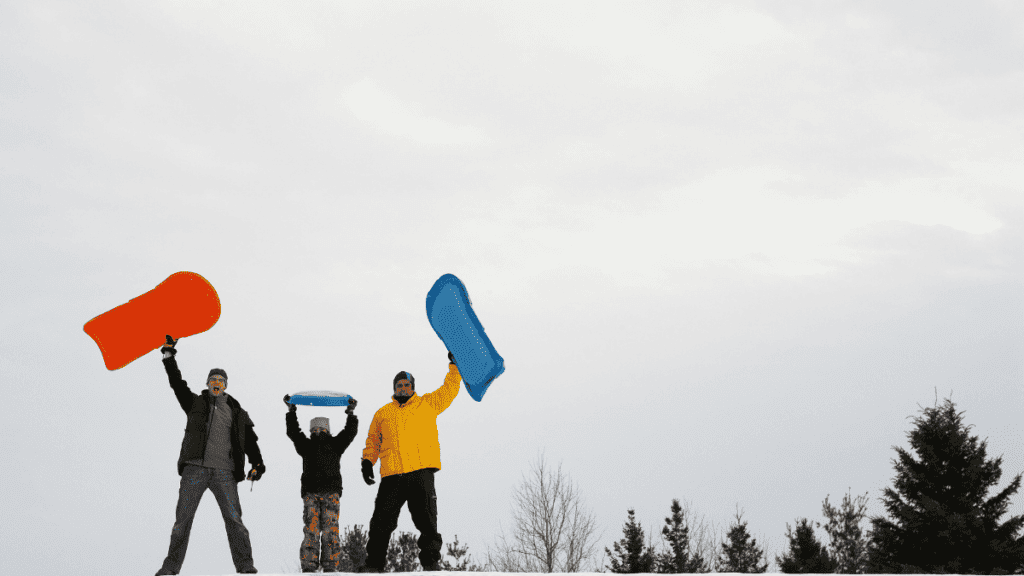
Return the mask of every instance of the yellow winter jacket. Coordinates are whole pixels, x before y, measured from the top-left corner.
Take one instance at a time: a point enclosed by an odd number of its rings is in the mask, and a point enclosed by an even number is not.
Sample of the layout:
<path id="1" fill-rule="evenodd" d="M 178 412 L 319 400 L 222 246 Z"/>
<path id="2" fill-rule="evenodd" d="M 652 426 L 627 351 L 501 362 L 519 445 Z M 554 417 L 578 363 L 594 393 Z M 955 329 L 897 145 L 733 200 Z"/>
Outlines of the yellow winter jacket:
<path id="1" fill-rule="evenodd" d="M 415 393 L 402 406 L 395 400 L 377 410 L 369 427 L 363 458 L 375 464 L 379 456 L 381 462 L 380 477 L 410 472 L 426 468 L 441 468 L 439 440 L 436 419 L 452 402 L 460 390 L 461 376 L 454 364 L 449 364 L 449 371 L 442 386 L 433 392 L 420 396 Z"/>

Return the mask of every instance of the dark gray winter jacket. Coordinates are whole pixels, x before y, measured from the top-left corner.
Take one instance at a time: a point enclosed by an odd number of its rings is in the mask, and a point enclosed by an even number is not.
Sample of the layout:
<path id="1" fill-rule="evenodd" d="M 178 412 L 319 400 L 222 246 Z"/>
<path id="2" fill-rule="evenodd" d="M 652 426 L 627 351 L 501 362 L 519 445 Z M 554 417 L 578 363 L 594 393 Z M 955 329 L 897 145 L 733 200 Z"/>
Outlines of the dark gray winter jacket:
<path id="1" fill-rule="evenodd" d="M 174 357 L 163 358 L 170 385 L 181 407 L 188 417 L 177 466 L 180 476 L 187 461 L 197 459 L 203 459 L 209 434 L 209 411 L 213 401 L 208 390 L 203 390 L 201 394 L 192 393 L 182 378 Z M 246 454 L 252 466 L 258 467 L 263 466 L 263 461 L 257 442 L 258 438 L 253 429 L 254 425 L 248 414 L 232 396 L 228 395 L 225 399 L 231 408 L 232 416 L 230 432 L 230 455 L 234 464 L 233 477 L 239 482 L 245 479 L 244 463 Z"/>

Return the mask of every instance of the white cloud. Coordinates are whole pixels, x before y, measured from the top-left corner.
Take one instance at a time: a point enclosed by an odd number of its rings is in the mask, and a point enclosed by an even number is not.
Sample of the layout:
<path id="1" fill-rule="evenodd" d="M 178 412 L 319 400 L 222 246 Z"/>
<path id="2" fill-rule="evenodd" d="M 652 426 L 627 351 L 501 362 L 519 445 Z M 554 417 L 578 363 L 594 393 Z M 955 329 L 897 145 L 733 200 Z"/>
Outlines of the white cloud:
<path id="1" fill-rule="evenodd" d="M 936 183 L 928 179 L 914 179 L 899 182 L 894 186 L 873 185 L 856 194 L 841 206 L 842 210 L 850 211 L 854 216 L 849 221 L 862 225 L 883 220 L 896 220 L 924 226 L 941 225 L 973 234 L 987 234 L 1000 228 L 1002 224 L 998 219 L 980 207 L 977 202 L 969 193 L 957 194 L 934 189 Z"/>
<path id="2" fill-rule="evenodd" d="M 640 211 L 628 201 L 582 204 L 563 201 L 550 191 L 534 187 L 511 192 L 500 206 L 501 219 L 485 221 L 470 218 L 460 219 L 461 237 L 473 237 L 494 245 L 480 250 L 499 250 L 507 260 L 506 265 L 535 272 L 574 265 L 609 272 L 623 285 L 646 286 L 661 285 L 674 270 L 717 264 L 731 265 L 758 273 L 785 275 L 821 274 L 834 270 L 837 263 L 858 263 L 872 258 L 874 249 L 850 244 L 850 233 L 883 222 L 903 222 L 923 226 L 940 225 L 972 234 L 987 234 L 1002 227 L 1000 220 L 984 209 L 979 196 L 950 191 L 950 182 L 943 179 L 911 179 L 867 186 L 840 197 L 797 196 L 776 189 L 796 177 L 780 169 L 769 167 L 724 171 L 684 187 L 664 193 L 660 202 Z M 488 211 L 498 214 L 499 206 Z"/>
<path id="3" fill-rule="evenodd" d="M 670 241 L 683 248 L 678 254 L 678 264 L 719 260 L 741 260 L 749 262 L 751 267 L 764 269 L 766 261 L 779 264 L 774 272 L 785 274 L 827 272 L 829 261 L 856 261 L 865 255 L 851 249 L 845 242 L 851 232 L 879 222 L 898 221 L 924 226 L 941 225 L 972 234 L 986 234 L 999 229 L 1002 223 L 982 207 L 978 198 L 970 194 L 948 191 L 949 185 L 945 179 L 908 179 L 869 185 L 837 198 L 796 196 L 774 191 L 775 185 L 793 177 L 775 169 L 767 168 L 717 174 L 670 195 L 664 231 L 670 221 L 676 223 L 661 241 Z"/>
<path id="4" fill-rule="evenodd" d="M 734 72 L 739 68 L 754 65 L 763 57 L 783 49 L 795 39 L 779 22 L 764 14 L 732 6 L 677 3 L 669 8 L 647 4 L 589 3 L 546 3 L 512 13 L 512 41 L 525 51 L 547 52 L 554 47 L 612 66 L 613 73 L 606 73 L 605 79 L 612 82 L 646 88 L 667 85 L 685 93 L 700 93 L 708 90 L 708 79 Z"/>
<path id="5" fill-rule="evenodd" d="M 400 99 L 371 79 L 363 79 L 353 84 L 345 91 L 344 101 L 350 111 L 357 119 L 374 128 L 388 134 L 422 144 L 449 146 L 477 145 L 486 143 L 487 139 L 480 130 L 472 126 L 458 125 L 423 113 L 418 105 Z"/>

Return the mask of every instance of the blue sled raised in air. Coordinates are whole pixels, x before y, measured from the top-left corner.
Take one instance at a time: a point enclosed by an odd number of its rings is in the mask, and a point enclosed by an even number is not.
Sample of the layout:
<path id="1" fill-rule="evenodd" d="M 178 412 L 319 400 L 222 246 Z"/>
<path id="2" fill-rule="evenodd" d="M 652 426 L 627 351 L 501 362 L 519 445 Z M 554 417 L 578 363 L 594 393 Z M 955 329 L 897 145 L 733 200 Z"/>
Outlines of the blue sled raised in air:
<path id="1" fill-rule="evenodd" d="M 289 397 L 289 403 L 297 405 L 314 406 L 348 406 L 351 396 L 345 393 L 330 391 L 308 391 L 304 392 L 299 392 Z"/>
<path id="2" fill-rule="evenodd" d="M 454 357 L 467 391 L 474 400 L 480 401 L 493 381 L 504 371 L 503 359 L 493 347 L 474 311 L 465 286 L 457 277 L 451 274 L 445 274 L 438 279 L 429 291 L 426 300 L 427 315 L 432 327 Z"/>

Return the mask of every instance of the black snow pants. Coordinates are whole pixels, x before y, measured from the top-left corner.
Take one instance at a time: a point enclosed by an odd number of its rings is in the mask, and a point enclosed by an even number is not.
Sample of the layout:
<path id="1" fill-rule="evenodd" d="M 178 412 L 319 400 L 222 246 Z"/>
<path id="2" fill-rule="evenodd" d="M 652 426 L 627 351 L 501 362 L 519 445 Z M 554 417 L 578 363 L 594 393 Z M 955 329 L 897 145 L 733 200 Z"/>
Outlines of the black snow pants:
<path id="1" fill-rule="evenodd" d="M 415 526 L 421 533 L 417 543 L 420 550 L 419 559 L 421 566 L 426 567 L 436 565 L 441 559 L 442 536 L 437 532 L 437 509 L 434 482 L 434 473 L 437 469 L 429 468 L 402 474 L 391 475 L 381 479 L 375 502 L 375 508 L 370 522 L 367 549 L 366 566 L 383 571 L 385 567 L 387 550 L 392 533 L 397 527 L 399 515 L 403 506 L 408 502 L 408 508 Z"/>

